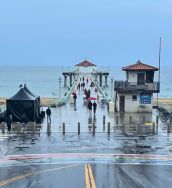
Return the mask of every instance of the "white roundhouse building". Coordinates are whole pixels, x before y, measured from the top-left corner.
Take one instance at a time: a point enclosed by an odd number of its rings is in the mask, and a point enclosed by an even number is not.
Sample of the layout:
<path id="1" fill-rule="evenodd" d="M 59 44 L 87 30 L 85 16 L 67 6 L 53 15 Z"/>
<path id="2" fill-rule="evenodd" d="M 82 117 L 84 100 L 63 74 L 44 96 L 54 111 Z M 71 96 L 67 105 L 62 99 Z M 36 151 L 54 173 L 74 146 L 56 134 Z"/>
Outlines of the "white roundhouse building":
<path id="1" fill-rule="evenodd" d="M 86 60 L 82 61 L 82 62 L 75 65 L 77 72 L 84 74 L 91 73 L 95 72 L 97 68 L 95 64 L 92 63 L 87 60 Z"/>

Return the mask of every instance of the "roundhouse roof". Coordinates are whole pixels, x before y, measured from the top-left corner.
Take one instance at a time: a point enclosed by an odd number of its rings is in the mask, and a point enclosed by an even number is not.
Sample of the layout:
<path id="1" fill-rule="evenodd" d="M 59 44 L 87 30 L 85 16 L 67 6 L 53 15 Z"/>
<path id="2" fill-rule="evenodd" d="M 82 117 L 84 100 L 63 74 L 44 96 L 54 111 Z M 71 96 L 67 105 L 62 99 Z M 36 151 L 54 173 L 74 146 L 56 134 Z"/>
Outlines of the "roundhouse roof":
<path id="1" fill-rule="evenodd" d="M 96 65 L 86 60 L 82 61 L 82 62 L 75 65 L 75 66 L 86 67 L 96 66 Z"/>

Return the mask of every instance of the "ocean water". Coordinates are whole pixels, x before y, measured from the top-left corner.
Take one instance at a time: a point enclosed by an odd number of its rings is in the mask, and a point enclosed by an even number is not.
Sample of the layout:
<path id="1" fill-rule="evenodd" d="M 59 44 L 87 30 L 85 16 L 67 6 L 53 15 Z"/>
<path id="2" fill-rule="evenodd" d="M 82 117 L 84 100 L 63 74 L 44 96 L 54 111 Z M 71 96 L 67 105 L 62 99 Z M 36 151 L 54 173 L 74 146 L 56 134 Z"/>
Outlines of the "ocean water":
<path id="1" fill-rule="evenodd" d="M 34 94 L 39 95 L 42 97 L 48 97 L 52 98 L 57 97 L 61 94 L 62 96 L 67 90 L 67 89 L 63 87 L 64 82 L 62 72 L 65 71 L 70 71 L 74 70 L 74 67 L 19 67 L 13 67 L 1 66 L 0 69 L 0 97 L 10 97 L 14 95 L 19 89 L 19 85 L 21 84 L 25 84 L 25 82 L 27 86 Z M 172 67 L 168 67 L 166 68 L 162 68 L 161 73 L 161 91 L 159 95 L 159 96 L 164 98 L 168 98 L 172 97 Z M 125 74 L 121 69 L 121 67 L 117 67 L 113 66 L 114 67 L 98 67 L 99 72 L 100 71 L 109 71 L 110 75 L 109 74 L 108 80 L 109 86 L 111 85 L 111 79 L 118 80 L 125 80 Z M 63 78 L 62 79 L 61 84 L 61 91 L 59 92 L 60 83 L 59 81 L 59 77 Z M 109 94 L 111 89 L 111 87 L 110 86 L 109 89 Z M 156 80 L 158 76 L 156 72 Z"/>

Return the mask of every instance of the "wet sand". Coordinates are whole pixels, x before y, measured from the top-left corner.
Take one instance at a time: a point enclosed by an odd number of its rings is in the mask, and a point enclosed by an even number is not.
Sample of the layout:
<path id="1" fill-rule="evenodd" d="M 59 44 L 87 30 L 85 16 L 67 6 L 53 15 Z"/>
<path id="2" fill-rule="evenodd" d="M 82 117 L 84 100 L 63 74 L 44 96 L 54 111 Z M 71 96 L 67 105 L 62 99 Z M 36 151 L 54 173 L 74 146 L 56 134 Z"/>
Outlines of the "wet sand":
<path id="1" fill-rule="evenodd" d="M 0 105 L 2 105 L 6 103 L 6 98 L 4 97 L 0 97 Z"/>

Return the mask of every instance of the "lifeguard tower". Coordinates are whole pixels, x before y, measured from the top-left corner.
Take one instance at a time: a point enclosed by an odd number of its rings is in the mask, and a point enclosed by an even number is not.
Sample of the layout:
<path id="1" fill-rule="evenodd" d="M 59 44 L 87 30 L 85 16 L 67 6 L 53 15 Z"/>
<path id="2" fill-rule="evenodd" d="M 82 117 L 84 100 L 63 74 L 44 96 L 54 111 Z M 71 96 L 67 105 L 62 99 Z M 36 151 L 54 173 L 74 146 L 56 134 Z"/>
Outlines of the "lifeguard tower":
<path id="1" fill-rule="evenodd" d="M 115 95 L 115 105 L 116 111 L 121 112 L 151 112 L 152 110 L 153 93 L 159 93 L 160 89 L 160 85 L 159 82 L 154 82 L 154 77 L 155 71 L 158 71 L 159 69 L 150 65 L 144 64 L 140 61 L 138 59 L 138 62 L 134 64 L 124 67 L 122 69 L 126 74 L 126 80 L 124 81 L 115 81 L 114 85 Z"/>

